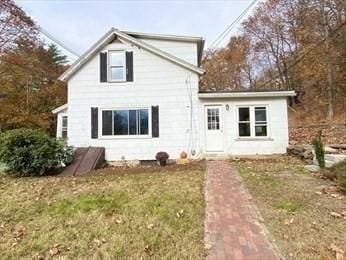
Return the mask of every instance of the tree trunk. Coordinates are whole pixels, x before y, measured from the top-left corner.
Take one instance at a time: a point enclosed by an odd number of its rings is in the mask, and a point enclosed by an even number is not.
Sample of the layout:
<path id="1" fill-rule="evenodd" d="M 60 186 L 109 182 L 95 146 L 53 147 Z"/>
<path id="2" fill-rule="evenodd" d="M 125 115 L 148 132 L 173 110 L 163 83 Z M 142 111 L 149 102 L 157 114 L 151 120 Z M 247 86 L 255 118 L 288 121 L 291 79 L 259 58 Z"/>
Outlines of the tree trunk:
<path id="1" fill-rule="evenodd" d="M 326 80 L 327 100 L 328 108 L 327 117 L 328 121 L 332 121 L 334 116 L 333 101 L 333 85 L 332 87 L 333 82 L 332 73 L 331 54 L 330 50 L 329 33 L 327 15 L 325 11 L 325 0 L 321 0 L 321 11 L 323 27 L 323 31 L 325 42 L 325 52 L 326 74 Z"/>

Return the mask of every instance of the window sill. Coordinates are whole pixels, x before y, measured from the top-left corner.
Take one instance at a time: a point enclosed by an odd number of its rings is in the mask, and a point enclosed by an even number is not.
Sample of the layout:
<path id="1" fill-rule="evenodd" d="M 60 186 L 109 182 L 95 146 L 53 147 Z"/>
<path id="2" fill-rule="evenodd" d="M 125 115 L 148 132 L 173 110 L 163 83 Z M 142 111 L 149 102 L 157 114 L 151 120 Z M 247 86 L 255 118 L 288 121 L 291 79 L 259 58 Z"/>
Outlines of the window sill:
<path id="1" fill-rule="evenodd" d="M 267 137 L 239 137 L 234 140 L 236 141 L 273 141 L 273 138 Z"/>
<path id="2" fill-rule="evenodd" d="M 100 140 L 114 140 L 131 139 L 152 139 L 152 136 L 147 135 L 143 136 L 133 136 L 125 135 L 123 136 L 101 136 L 97 139 Z"/>
<path id="3" fill-rule="evenodd" d="M 134 83 L 134 81 L 128 81 L 124 80 L 126 81 L 114 81 L 100 82 L 102 85 L 114 85 L 127 84 L 129 85 Z"/>

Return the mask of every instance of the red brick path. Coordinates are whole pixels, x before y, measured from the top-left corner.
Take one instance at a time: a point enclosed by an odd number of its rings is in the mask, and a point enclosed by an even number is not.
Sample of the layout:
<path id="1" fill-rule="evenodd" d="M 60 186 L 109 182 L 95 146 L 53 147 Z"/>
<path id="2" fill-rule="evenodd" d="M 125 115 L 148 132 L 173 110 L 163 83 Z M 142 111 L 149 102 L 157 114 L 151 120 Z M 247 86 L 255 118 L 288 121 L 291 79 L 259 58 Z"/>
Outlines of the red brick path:
<path id="1" fill-rule="evenodd" d="M 261 259 L 266 260 L 279 259 L 278 255 L 269 241 L 263 228 L 259 222 L 259 216 L 252 204 L 250 195 L 243 186 L 238 172 L 226 161 L 208 161 L 207 166 L 206 201 L 207 205 L 206 207 L 205 236 L 206 247 L 210 248 L 208 254 L 207 259 L 218 259 L 216 260 L 231 259 L 240 260 L 245 259 L 254 260 Z"/>

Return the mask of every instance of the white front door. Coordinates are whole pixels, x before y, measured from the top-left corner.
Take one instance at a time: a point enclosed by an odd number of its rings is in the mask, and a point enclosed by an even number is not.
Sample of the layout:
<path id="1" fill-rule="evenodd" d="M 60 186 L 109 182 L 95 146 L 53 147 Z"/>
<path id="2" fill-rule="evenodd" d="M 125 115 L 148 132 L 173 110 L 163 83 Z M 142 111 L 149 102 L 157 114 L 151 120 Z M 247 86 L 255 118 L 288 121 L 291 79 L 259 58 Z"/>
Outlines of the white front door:
<path id="1" fill-rule="evenodd" d="M 206 124 L 205 125 L 206 147 L 206 151 L 209 152 L 222 152 L 224 148 L 223 147 L 223 125 L 221 111 L 221 106 L 219 105 L 207 106 L 205 108 L 205 120 Z"/>

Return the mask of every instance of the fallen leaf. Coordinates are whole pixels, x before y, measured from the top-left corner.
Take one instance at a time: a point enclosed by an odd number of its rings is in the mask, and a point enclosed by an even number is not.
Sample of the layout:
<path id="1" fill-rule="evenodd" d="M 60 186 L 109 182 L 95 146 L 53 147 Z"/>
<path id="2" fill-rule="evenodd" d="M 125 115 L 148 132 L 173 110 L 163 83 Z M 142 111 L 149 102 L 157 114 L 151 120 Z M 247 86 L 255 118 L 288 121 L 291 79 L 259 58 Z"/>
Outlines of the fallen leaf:
<path id="1" fill-rule="evenodd" d="M 205 249 L 208 250 L 210 250 L 212 247 L 213 246 L 207 243 L 205 245 Z"/>
<path id="2" fill-rule="evenodd" d="M 154 225 L 155 224 L 148 224 L 147 227 L 147 229 L 153 229 Z"/>
<path id="3" fill-rule="evenodd" d="M 144 251 L 150 256 L 152 256 L 154 254 L 152 249 L 150 245 L 146 245 L 148 246 L 145 246 Z"/>
<path id="4" fill-rule="evenodd" d="M 342 216 L 342 215 L 336 212 L 330 212 L 330 215 L 336 218 L 341 218 Z"/>
<path id="5" fill-rule="evenodd" d="M 94 242 L 98 248 L 99 247 L 102 245 L 102 241 L 97 239 L 95 239 Z"/>
<path id="6" fill-rule="evenodd" d="M 289 220 L 285 220 L 285 225 L 289 225 L 293 223 L 294 221 L 294 219 L 292 218 Z"/>
<path id="7" fill-rule="evenodd" d="M 115 219 L 115 222 L 118 224 L 122 224 L 123 222 L 123 220 L 119 218 L 120 219 Z"/>
<path id="8" fill-rule="evenodd" d="M 49 250 L 49 254 L 52 256 L 54 256 L 58 254 L 59 254 L 59 249 L 55 247 Z"/>

